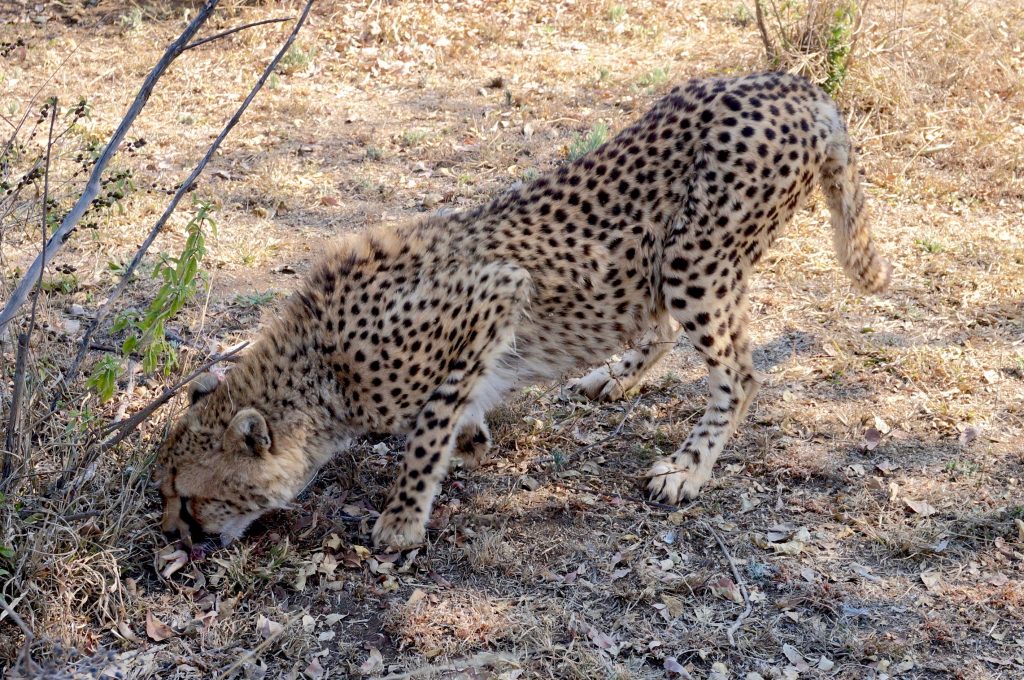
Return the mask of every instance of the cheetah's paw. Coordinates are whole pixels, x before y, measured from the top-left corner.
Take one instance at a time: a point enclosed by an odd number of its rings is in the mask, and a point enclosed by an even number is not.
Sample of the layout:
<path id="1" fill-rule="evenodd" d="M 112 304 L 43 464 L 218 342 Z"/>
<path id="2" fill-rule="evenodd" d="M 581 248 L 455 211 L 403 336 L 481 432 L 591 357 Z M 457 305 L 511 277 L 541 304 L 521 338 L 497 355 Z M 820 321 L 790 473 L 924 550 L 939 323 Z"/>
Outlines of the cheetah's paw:
<path id="1" fill-rule="evenodd" d="M 607 366 L 595 369 L 585 376 L 569 381 L 566 386 L 568 390 L 581 394 L 593 401 L 620 401 L 631 386 L 619 379 L 612 376 Z"/>
<path id="2" fill-rule="evenodd" d="M 695 462 L 691 454 L 685 453 L 680 456 L 665 458 L 655 462 L 646 474 L 648 480 L 647 489 L 648 494 L 653 500 L 670 504 L 677 504 L 683 501 L 696 499 L 699 495 L 701 488 L 711 477 L 710 469 L 706 469 Z"/>
<path id="3" fill-rule="evenodd" d="M 407 549 L 423 544 L 426 530 L 424 522 L 420 518 L 394 512 L 390 507 L 378 517 L 372 531 L 373 545 L 378 548 L 387 548 L 397 550 Z"/>

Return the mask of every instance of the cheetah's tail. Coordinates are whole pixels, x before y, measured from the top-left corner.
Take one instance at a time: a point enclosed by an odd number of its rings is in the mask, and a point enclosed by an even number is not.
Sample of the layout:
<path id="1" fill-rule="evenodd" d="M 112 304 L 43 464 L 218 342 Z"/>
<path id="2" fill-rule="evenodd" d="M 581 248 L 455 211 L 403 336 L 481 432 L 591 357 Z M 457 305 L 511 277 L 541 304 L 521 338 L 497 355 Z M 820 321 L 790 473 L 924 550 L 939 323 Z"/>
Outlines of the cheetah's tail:
<path id="1" fill-rule="evenodd" d="M 857 288 L 867 293 L 877 293 L 886 289 L 890 281 L 891 266 L 879 253 L 872 239 L 867 217 L 864 194 L 857 168 L 856 160 L 839 113 L 832 105 L 829 114 L 832 135 L 826 145 L 826 159 L 822 169 L 821 184 L 830 210 L 834 244 L 838 257 L 845 271 Z"/>

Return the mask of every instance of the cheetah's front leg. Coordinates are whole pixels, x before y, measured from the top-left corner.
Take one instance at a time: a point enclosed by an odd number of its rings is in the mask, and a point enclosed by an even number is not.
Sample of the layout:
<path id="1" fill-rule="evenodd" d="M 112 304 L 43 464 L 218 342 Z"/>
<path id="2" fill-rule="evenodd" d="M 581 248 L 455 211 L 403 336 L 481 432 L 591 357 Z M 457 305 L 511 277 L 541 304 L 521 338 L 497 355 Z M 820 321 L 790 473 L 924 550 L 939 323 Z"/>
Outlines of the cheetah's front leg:
<path id="1" fill-rule="evenodd" d="M 425 526 L 440 483 L 446 474 L 456 439 L 456 420 L 461 410 L 460 406 L 469 395 L 463 382 L 450 380 L 435 391 L 416 419 L 414 431 L 408 439 L 401 472 L 392 490 L 387 504 L 374 526 L 372 535 L 375 546 L 403 549 L 421 544 L 425 536 Z"/>
<path id="2" fill-rule="evenodd" d="M 450 371 L 445 381 L 433 391 L 416 418 L 408 439 L 401 473 L 392 490 L 389 499 L 372 532 L 375 545 L 403 549 L 422 543 L 432 504 L 440 483 L 446 474 L 453 450 L 458 442 L 461 454 L 486 448 L 490 441 L 482 416 L 504 393 L 512 380 L 503 373 L 507 358 L 513 351 L 515 327 L 529 299 L 530 275 L 520 268 L 499 263 L 486 265 L 477 273 L 475 295 L 463 305 L 466 318 L 475 320 L 459 357 L 448 362 Z"/>

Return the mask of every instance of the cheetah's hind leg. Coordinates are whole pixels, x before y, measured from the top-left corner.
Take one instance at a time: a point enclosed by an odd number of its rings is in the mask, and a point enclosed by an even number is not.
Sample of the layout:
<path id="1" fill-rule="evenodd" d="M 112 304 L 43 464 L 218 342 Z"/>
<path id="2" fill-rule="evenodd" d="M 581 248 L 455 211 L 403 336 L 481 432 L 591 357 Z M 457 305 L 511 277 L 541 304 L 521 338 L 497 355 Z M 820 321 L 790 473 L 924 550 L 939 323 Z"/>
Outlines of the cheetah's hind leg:
<path id="1" fill-rule="evenodd" d="M 702 486 L 711 478 L 713 466 L 751 404 L 759 383 L 752 365 L 751 347 L 747 333 L 748 311 L 745 272 L 737 271 L 731 281 L 720 268 L 719 278 L 703 281 L 705 286 L 666 286 L 665 296 L 675 318 L 681 322 L 694 347 L 704 356 L 709 369 L 709 401 L 701 420 L 674 454 L 655 462 L 647 472 L 649 494 L 656 500 L 671 503 L 696 499 Z M 672 265 L 685 269 L 682 257 Z"/>
<path id="2" fill-rule="evenodd" d="M 565 388 L 583 395 L 593 401 L 614 401 L 622 399 L 664 355 L 671 351 L 679 335 L 680 326 L 667 312 L 663 312 L 657 319 L 654 326 L 644 333 L 634 347 L 627 350 L 621 359 L 597 368 L 585 376 L 568 382 Z"/>

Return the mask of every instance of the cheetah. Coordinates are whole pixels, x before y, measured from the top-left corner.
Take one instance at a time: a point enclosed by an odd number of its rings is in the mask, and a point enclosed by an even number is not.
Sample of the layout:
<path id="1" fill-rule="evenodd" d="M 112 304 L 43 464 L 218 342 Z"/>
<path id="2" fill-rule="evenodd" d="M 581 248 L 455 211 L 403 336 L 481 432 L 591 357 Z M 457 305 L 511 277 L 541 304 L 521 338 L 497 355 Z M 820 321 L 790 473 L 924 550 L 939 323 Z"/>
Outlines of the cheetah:
<path id="1" fill-rule="evenodd" d="M 768 73 L 743 77 L 693 80 L 672 90 L 637 121 L 598 149 L 471 210 L 417 218 L 394 228 L 375 228 L 343 239 L 319 262 L 224 380 L 204 374 L 189 388 L 191 405 L 170 432 L 159 455 L 164 530 L 189 540 L 205 534 L 230 543 L 267 510 L 286 507 L 324 463 L 365 432 L 405 434 L 406 448 L 400 472 L 371 534 L 376 545 L 403 549 L 423 542 L 432 502 L 454 454 L 476 460 L 491 445 L 485 414 L 517 387 L 563 379 L 573 369 L 594 365 L 620 351 L 625 353 L 570 385 L 590 399 L 620 399 L 685 334 L 708 365 L 710 398 L 702 418 L 678 449 L 646 470 L 648 494 L 671 505 L 697 496 L 727 441 L 747 413 L 760 383 L 751 361 L 747 295 L 752 269 L 818 183 L 830 209 L 834 246 L 842 267 L 858 289 L 870 294 L 887 288 L 891 268 L 874 246 L 867 223 L 864 196 L 842 115 L 824 91 L 795 75 Z"/>

